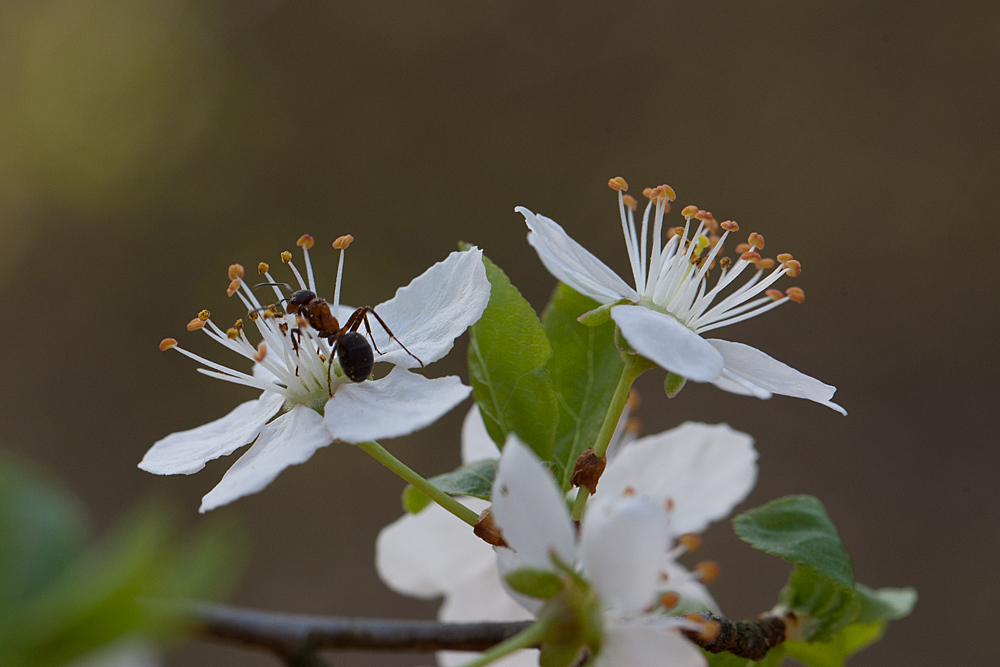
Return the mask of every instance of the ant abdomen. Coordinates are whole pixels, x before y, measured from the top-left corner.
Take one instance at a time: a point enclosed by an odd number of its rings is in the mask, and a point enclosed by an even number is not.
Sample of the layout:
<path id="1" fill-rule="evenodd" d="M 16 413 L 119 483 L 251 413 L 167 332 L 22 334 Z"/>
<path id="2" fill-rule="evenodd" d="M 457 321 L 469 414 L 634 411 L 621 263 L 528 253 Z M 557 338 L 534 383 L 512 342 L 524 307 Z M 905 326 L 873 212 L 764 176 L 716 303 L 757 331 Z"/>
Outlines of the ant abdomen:
<path id="1" fill-rule="evenodd" d="M 337 344 L 337 356 L 344 374 L 352 381 L 358 383 L 365 381 L 371 374 L 374 363 L 374 353 L 365 336 L 356 332 L 350 332 L 341 336 Z"/>

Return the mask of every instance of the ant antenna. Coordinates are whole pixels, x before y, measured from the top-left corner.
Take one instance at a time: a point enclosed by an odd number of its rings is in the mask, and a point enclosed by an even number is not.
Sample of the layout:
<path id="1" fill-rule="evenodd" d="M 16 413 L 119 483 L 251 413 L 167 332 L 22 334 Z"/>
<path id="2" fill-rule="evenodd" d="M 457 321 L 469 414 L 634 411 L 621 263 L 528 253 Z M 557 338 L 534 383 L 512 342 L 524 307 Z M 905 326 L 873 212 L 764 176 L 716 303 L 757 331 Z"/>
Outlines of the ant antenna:
<path id="1" fill-rule="evenodd" d="M 288 283 L 263 282 L 257 284 L 252 287 L 252 289 L 256 289 L 260 287 L 267 286 L 271 286 L 282 287 L 286 288 L 289 292 L 293 291 L 291 287 Z"/>

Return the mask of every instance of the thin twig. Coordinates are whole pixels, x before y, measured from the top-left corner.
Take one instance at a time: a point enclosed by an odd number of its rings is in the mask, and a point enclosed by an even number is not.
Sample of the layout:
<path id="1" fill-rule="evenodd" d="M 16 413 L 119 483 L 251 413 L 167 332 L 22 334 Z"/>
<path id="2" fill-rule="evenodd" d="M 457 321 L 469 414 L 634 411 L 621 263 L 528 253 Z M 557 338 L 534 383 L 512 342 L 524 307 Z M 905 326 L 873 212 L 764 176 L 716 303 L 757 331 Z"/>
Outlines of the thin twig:
<path id="1" fill-rule="evenodd" d="M 333 649 L 370 650 L 401 652 L 429 652 L 441 650 L 484 651 L 526 629 L 531 621 L 511 622 L 446 623 L 429 621 L 344 618 L 278 613 L 196 601 L 183 607 L 184 614 L 193 623 L 196 633 L 204 637 L 268 649 L 279 655 L 290 665 L 323 665 L 315 653 L 319 650 Z M 703 621 L 719 625 L 719 632 L 709 640 L 693 631 L 684 633 L 692 642 L 713 653 L 727 651 L 747 659 L 760 660 L 773 648 L 785 640 L 786 622 L 784 618 L 767 613 L 754 621 L 731 621 L 706 612 L 699 615 Z"/>

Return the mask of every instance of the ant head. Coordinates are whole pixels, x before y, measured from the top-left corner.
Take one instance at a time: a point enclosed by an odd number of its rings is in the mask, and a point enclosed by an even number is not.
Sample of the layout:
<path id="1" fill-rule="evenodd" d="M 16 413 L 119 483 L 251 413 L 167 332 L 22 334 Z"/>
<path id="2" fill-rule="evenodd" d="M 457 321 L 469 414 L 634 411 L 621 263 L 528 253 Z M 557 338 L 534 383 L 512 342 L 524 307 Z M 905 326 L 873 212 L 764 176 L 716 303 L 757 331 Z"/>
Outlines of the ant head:
<path id="1" fill-rule="evenodd" d="M 311 302 L 317 298 L 314 292 L 307 290 L 299 290 L 292 293 L 287 302 L 286 311 L 291 314 L 296 314 L 301 308 L 306 306 Z"/>

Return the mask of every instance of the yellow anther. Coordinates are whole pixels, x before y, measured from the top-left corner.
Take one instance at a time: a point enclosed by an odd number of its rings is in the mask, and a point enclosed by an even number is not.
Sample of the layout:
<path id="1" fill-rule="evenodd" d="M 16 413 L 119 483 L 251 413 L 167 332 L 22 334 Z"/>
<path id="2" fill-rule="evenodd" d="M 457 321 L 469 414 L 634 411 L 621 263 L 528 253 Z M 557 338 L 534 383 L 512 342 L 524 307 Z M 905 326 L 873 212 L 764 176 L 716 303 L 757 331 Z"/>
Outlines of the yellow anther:
<path id="1" fill-rule="evenodd" d="M 631 417 L 626 420 L 624 428 L 625 431 L 634 435 L 639 433 L 642 429 L 642 422 L 639 418 L 635 417 Z"/>
<path id="2" fill-rule="evenodd" d="M 648 187 L 643 189 L 642 194 L 648 199 L 653 199 L 656 195 L 656 189 Z"/>
<path id="3" fill-rule="evenodd" d="M 790 253 L 781 253 L 776 256 L 776 260 L 780 263 L 784 263 L 794 258 Z"/>
<path id="4" fill-rule="evenodd" d="M 236 263 L 229 266 L 228 271 L 228 276 L 230 280 L 241 279 L 243 278 L 245 274 L 244 267 L 237 263 Z"/>
<path id="5" fill-rule="evenodd" d="M 785 294 L 789 299 L 797 303 L 803 303 L 805 297 L 804 292 L 801 288 L 797 287 L 791 287 L 786 290 Z"/>
<path id="6" fill-rule="evenodd" d="M 692 533 L 689 533 L 682 535 L 678 538 L 678 542 L 686 548 L 688 552 L 692 552 L 698 549 L 702 544 L 702 539 L 699 535 Z"/>
<path id="7" fill-rule="evenodd" d="M 718 231 L 719 225 L 715 219 L 712 213 L 706 211 L 704 217 L 702 218 L 705 225 L 708 229 L 714 233 Z"/>
<path id="8" fill-rule="evenodd" d="M 633 212 L 637 210 L 637 200 L 630 195 L 624 195 L 623 199 L 625 206 L 632 210 Z"/>
<path id="9" fill-rule="evenodd" d="M 735 252 L 739 253 L 743 253 L 748 251 L 752 249 L 752 246 L 748 243 L 739 243 L 735 248 Z"/>
<path id="10" fill-rule="evenodd" d="M 684 227 L 678 226 L 669 229 L 667 233 L 667 237 L 668 239 L 676 235 L 682 235 L 684 232 Z"/>
<path id="11" fill-rule="evenodd" d="M 269 270 L 269 266 L 268 264 L 264 262 L 260 262 L 258 266 L 258 272 L 261 276 L 262 275 L 266 274 Z"/>
<path id="12" fill-rule="evenodd" d="M 773 269 L 776 265 L 775 261 L 769 258 L 765 258 L 760 260 L 757 264 L 757 269 L 768 270 Z"/>
<path id="13" fill-rule="evenodd" d="M 333 243 L 333 248 L 340 250 L 346 249 L 351 243 L 355 238 L 349 234 L 338 237 Z"/>
<path id="14" fill-rule="evenodd" d="M 696 565 L 695 570 L 698 574 L 700 580 L 704 583 L 708 583 L 717 579 L 721 573 L 720 566 L 714 561 L 702 561 Z"/>
<path id="15" fill-rule="evenodd" d="M 682 209 L 682 214 L 685 218 L 689 219 L 694 217 L 699 211 L 698 206 L 690 205 Z"/>
<path id="16" fill-rule="evenodd" d="M 231 280 L 231 281 L 227 289 L 227 296 L 231 297 L 238 291 L 241 285 L 241 281 L 238 277 Z"/>
<path id="17" fill-rule="evenodd" d="M 748 251 L 741 254 L 740 259 L 755 264 L 761 260 L 761 256 L 757 252 L 753 251 Z"/>
<path id="18" fill-rule="evenodd" d="M 724 257 L 719 260 L 719 264 L 720 268 L 726 268 L 731 265 L 732 261 L 730 257 Z"/>
<path id="19" fill-rule="evenodd" d="M 663 196 L 669 201 L 673 201 L 677 198 L 675 192 L 672 187 L 666 184 L 661 184 L 663 185 L 659 186 L 661 196 Z"/>
<path id="20" fill-rule="evenodd" d="M 201 329 L 205 326 L 205 321 L 201 319 L 196 317 L 189 322 L 186 326 L 188 331 L 193 331 Z"/>
<path id="21" fill-rule="evenodd" d="M 739 230 L 739 226 L 737 222 L 730 220 L 720 223 L 721 228 L 726 231 L 734 232 Z"/>
<path id="22" fill-rule="evenodd" d="M 784 262 L 784 266 L 788 272 L 785 274 L 791 277 L 796 277 L 801 274 L 801 263 L 796 260 L 792 259 Z"/>
<path id="23" fill-rule="evenodd" d="M 281 261 L 284 263 L 288 263 L 291 261 L 292 257 L 291 253 L 288 251 L 283 251 L 280 255 Z"/>
<path id="24" fill-rule="evenodd" d="M 620 177 L 615 177 L 609 180 L 608 185 L 610 188 L 616 191 L 628 191 L 628 185 L 624 178 Z"/>
<path id="25" fill-rule="evenodd" d="M 769 289 L 765 291 L 765 295 L 775 301 L 780 300 L 784 298 L 784 294 L 780 290 L 776 289 Z"/>
<path id="26" fill-rule="evenodd" d="M 756 232 L 752 232 L 749 236 L 748 243 L 759 250 L 764 248 L 764 240 L 763 236 Z"/>
<path id="27" fill-rule="evenodd" d="M 210 317 L 210 312 L 206 309 L 204 309 L 199 312 L 197 318 L 203 321 L 207 321 Z"/>
<path id="28" fill-rule="evenodd" d="M 226 334 L 228 338 L 232 340 L 236 340 L 239 336 L 239 331 L 234 327 L 232 327 L 227 330 Z"/>
<path id="29" fill-rule="evenodd" d="M 177 345 L 177 341 L 173 338 L 164 338 L 159 345 L 160 351 L 165 351 Z"/>
<path id="30" fill-rule="evenodd" d="M 234 324 L 234 328 L 238 331 L 242 330 L 244 325 L 242 319 L 238 319 Z"/>
<path id="31" fill-rule="evenodd" d="M 258 319 L 259 315 L 260 314 L 256 311 L 252 311 L 248 312 L 248 317 L 251 321 L 255 321 Z"/>
<path id="32" fill-rule="evenodd" d="M 263 361 L 267 354 L 267 347 L 265 343 L 261 342 L 257 348 L 257 352 L 253 356 L 254 360 L 259 363 Z"/>
<path id="33" fill-rule="evenodd" d="M 659 605 L 664 609 L 669 610 L 674 608 L 680 603 L 680 597 L 677 593 L 669 592 L 662 595 L 659 599 Z"/>
<path id="34" fill-rule="evenodd" d="M 303 247 L 307 250 L 311 248 L 314 244 L 314 240 L 312 236 L 308 234 L 304 234 L 297 240 L 296 245 L 300 247 Z"/>

